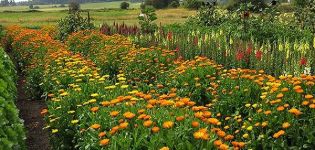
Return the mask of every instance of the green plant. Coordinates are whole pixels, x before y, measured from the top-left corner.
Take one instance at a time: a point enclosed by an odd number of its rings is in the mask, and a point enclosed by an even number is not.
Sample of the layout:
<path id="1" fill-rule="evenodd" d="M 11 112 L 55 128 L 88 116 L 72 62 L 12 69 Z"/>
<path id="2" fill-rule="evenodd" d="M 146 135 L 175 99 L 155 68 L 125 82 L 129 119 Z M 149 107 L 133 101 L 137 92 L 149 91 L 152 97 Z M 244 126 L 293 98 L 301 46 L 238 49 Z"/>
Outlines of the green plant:
<path id="1" fill-rule="evenodd" d="M 173 0 L 169 5 L 169 7 L 176 8 L 180 6 L 180 4 L 178 0 Z"/>
<path id="2" fill-rule="evenodd" d="M 185 8 L 192 9 L 199 9 L 202 5 L 202 1 L 198 0 L 184 0 L 183 5 Z"/>
<path id="3" fill-rule="evenodd" d="M 128 9 L 130 4 L 126 2 L 123 2 L 120 4 L 120 8 L 123 9 Z"/>
<path id="4" fill-rule="evenodd" d="M 157 19 L 155 11 L 153 8 L 146 8 L 141 10 L 142 14 L 141 13 L 138 17 L 140 26 L 141 26 L 141 29 L 142 33 L 152 33 L 157 29 L 157 25 L 153 22 Z"/>
<path id="5" fill-rule="evenodd" d="M 1 119 L 0 128 L 0 149 L 9 149 L 7 150 L 14 149 L 26 149 L 24 141 L 26 137 L 25 138 L 24 128 L 22 122 L 18 116 L 18 111 L 14 103 L 16 96 L 17 92 L 15 84 L 17 78 L 15 68 L 9 57 L 1 47 L 0 50 L 0 73 L 1 71 L 0 78 L 0 121 Z"/>
<path id="6" fill-rule="evenodd" d="M 59 21 L 58 24 L 58 33 L 57 38 L 62 41 L 66 39 L 68 35 L 74 32 L 81 31 L 79 30 L 93 29 L 94 27 L 94 26 L 89 20 L 89 18 L 83 18 L 80 14 L 80 12 L 74 12 L 76 13 L 72 13 L 67 16 Z"/>

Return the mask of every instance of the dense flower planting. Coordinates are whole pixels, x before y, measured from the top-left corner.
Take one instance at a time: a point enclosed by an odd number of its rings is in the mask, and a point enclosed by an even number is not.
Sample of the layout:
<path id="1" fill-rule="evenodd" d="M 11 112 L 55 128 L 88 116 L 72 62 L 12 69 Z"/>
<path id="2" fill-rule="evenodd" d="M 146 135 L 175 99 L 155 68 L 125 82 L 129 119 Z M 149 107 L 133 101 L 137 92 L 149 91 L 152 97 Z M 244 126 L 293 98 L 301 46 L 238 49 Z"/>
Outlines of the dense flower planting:
<path id="1" fill-rule="evenodd" d="M 315 134 L 313 129 L 315 112 L 314 85 L 315 77 L 310 75 L 293 76 L 289 75 L 277 77 L 265 74 L 263 70 L 235 69 L 226 69 L 222 66 L 204 57 L 195 57 L 190 60 L 185 60 L 178 55 L 178 51 L 163 49 L 157 47 L 139 48 L 131 43 L 127 38 L 120 35 L 106 36 L 94 31 L 84 31 L 75 33 L 69 37 L 65 45 L 53 40 L 48 35 L 38 31 L 14 27 L 8 29 L 16 57 L 23 65 L 28 77 L 27 83 L 39 82 L 38 87 L 31 90 L 40 91 L 47 100 L 48 108 L 41 112 L 47 121 L 46 129 L 51 131 L 51 138 L 54 148 L 65 149 L 73 148 L 84 149 L 220 149 L 281 149 L 310 148 L 315 146 L 314 140 Z"/>
<path id="2" fill-rule="evenodd" d="M 22 122 L 18 116 L 18 111 L 14 103 L 16 98 L 17 91 L 16 90 L 16 74 L 15 67 L 11 61 L 9 57 L 1 47 L 0 50 L 0 121 L 1 119 L 0 128 L 0 149 L 26 149 L 24 142 L 25 138 L 24 128 Z"/>

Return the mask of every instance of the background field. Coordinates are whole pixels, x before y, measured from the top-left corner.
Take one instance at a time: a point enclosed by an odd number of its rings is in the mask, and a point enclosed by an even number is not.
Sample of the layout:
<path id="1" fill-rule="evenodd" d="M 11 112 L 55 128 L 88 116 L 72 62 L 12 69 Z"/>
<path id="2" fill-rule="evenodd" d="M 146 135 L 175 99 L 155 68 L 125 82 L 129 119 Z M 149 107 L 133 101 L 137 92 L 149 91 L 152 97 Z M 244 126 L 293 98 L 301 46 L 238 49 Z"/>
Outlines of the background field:
<path id="1" fill-rule="evenodd" d="M 50 24 L 55 24 L 58 20 L 67 15 L 67 7 L 61 8 L 54 8 L 53 5 L 35 5 L 40 7 L 40 9 L 35 9 L 40 12 L 29 12 L 30 9 L 26 6 L 0 7 L 0 20 L 1 24 L 5 25 L 18 24 L 24 26 L 33 26 Z M 90 10 L 90 15 L 92 19 L 96 26 L 104 22 L 108 23 L 119 22 L 124 22 L 132 25 L 137 24 L 138 20 L 137 17 L 140 13 L 140 3 L 131 3 L 131 9 L 127 10 L 120 10 L 119 7 L 121 2 L 106 2 L 102 3 L 93 3 L 81 4 L 81 10 Z M 180 23 L 186 20 L 188 17 L 196 14 L 196 11 L 180 8 L 175 9 L 165 9 L 156 11 L 158 19 L 156 22 L 161 24 Z M 82 14 L 85 16 L 88 14 L 84 11 Z"/>

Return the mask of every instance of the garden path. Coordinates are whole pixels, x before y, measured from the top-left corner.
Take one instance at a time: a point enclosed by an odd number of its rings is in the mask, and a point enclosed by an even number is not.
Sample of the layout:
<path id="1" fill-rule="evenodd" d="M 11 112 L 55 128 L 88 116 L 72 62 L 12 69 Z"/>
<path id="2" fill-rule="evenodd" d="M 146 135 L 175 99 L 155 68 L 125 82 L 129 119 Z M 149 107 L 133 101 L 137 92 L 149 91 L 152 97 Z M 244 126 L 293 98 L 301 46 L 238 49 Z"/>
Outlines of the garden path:
<path id="1" fill-rule="evenodd" d="M 27 149 L 30 150 L 48 150 L 50 149 L 49 142 L 49 138 L 47 130 L 43 130 L 44 125 L 44 121 L 40 113 L 42 109 L 46 107 L 45 102 L 42 100 L 29 100 L 26 96 L 25 89 L 24 91 L 25 83 L 25 77 L 19 73 L 19 77 L 17 86 L 18 90 L 18 97 L 16 103 L 17 106 L 20 111 L 20 118 L 24 119 L 24 123 L 26 130 L 26 134 L 27 138 L 26 141 Z"/>

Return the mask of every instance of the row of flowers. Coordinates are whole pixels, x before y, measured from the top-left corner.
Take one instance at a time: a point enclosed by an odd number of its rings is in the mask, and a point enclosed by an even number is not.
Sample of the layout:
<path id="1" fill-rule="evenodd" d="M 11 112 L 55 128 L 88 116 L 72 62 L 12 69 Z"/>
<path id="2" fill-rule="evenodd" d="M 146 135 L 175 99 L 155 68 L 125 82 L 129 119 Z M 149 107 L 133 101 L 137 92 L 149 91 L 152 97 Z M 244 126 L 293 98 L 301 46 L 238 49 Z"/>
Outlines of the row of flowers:
<path id="1" fill-rule="evenodd" d="M 147 48 L 139 48 L 132 44 L 127 38 L 118 35 L 106 36 L 94 31 L 84 31 L 75 33 L 68 38 L 66 46 L 51 39 L 45 32 L 13 27 L 8 29 L 13 42 L 13 48 L 29 77 L 27 82 L 36 83 L 32 80 L 39 80 L 39 87 L 32 87 L 33 91 L 41 91 L 47 99 L 48 108 L 41 112 L 47 120 L 47 129 L 51 130 L 54 148 L 105 149 L 195 149 L 212 148 L 224 149 L 235 148 L 257 149 L 311 147 L 315 145 L 313 138 L 315 137 L 312 127 L 315 121 L 312 117 L 315 113 L 314 84 L 315 77 L 307 74 L 296 77 L 289 75 L 277 78 L 260 71 L 245 69 L 227 69 L 204 57 L 196 57 L 187 61 L 178 57 L 176 51 L 163 49 L 155 47 Z"/>

